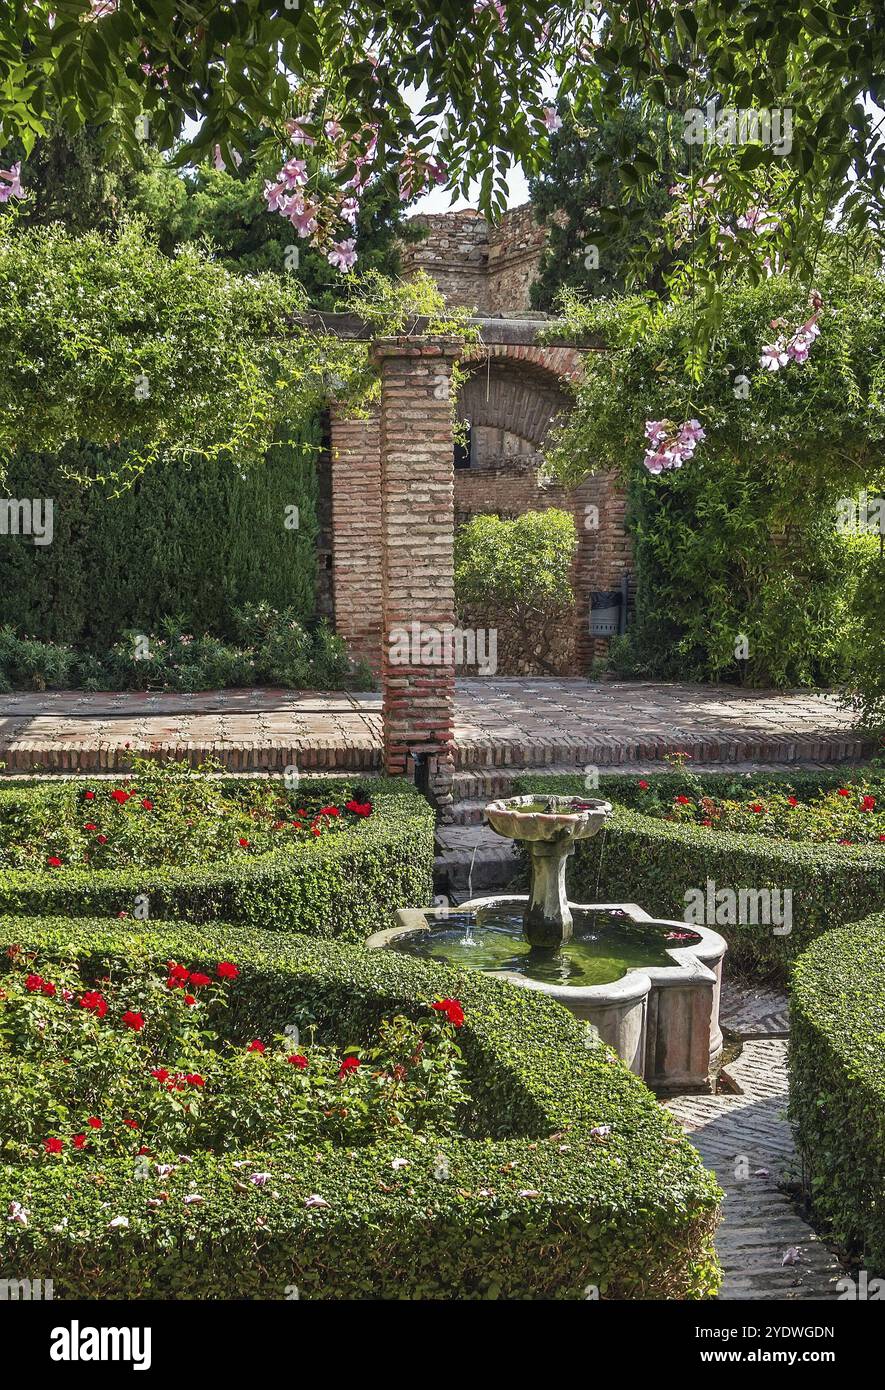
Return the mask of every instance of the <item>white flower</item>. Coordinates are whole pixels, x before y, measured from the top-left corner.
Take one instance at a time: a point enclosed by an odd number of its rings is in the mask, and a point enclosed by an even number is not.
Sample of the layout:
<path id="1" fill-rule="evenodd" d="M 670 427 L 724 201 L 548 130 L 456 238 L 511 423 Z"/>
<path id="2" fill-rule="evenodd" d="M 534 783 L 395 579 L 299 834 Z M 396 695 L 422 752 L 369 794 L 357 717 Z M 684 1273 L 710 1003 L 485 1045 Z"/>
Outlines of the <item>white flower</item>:
<path id="1" fill-rule="evenodd" d="M 265 1186 L 272 1176 L 269 1172 L 256 1172 L 251 1175 L 250 1181 L 255 1185 L 261 1187 Z"/>
<path id="2" fill-rule="evenodd" d="M 321 1195 L 315 1194 L 311 1194 L 305 1201 L 305 1207 L 309 1209 L 314 1208 L 323 1208 L 331 1206 Z"/>
<path id="3" fill-rule="evenodd" d="M 108 1229 L 128 1229 L 130 1224 L 129 1219 L 124 1216 L 117 1216 L 108 1223 Z"/>
<path id="4" fill-rule="evenodd" d="M 599 1139 L 604 1139 L 609 1137 L 611 1133 L 611 1126 L 604 1124 L 592 1128 L 590 1131 L 591 1137 Z"/>
<path id="5" fill-rule="evenodd" d="M 396 1157 L 391 1162 L 391 1166 L 394 1170 L 398 1170 L 408 1166 L 408 1160 L 401 1157 Z"/>
<path id="6" fill-rule="evenodd" d="M 167 1177 L 175 1171 L 176 1165 L 167 1163 L 157 1163 L 156 1170 L 159 1177 Z"/>
<path id="7" fill-rule="evenodd" d="M 182 1198 L 185 1205 L 194 1205 L 203 1203 L 205 1199 L 203 1196 L 197 1193 L 191 1193 Z"/>

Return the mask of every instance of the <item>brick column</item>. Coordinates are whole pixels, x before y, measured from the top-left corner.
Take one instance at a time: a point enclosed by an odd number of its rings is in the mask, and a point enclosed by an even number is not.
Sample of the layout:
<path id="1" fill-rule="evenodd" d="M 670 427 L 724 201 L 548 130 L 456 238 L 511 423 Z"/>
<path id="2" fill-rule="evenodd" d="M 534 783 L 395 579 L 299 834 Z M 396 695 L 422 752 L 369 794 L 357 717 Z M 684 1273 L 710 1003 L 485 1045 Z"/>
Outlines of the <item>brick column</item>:
<path id="1" fill-rule="evenodd" d="M 626 492 L 614 474 L 606 472 L 592 475 L 579 485 L 575 492 L 575 517 L 578 534 L 578 545 L 573 582 L 576 596 L 577 643 L 576 660 L 578 671 L 586 674 L 594 657 L 607 654 L 610 639 L 592 637 L 589 632 L 590 592 L 619 588 L 623 574 L 632 568 L 632 541 L 625 528 Z M 587 505 L 596 507 L 598 511 L 598 527 L 586 526 Z"/>
<path id="2" fill-rule="evenodd" d="M 332 496 L 332 576 L 336 633 L 345 639 L 352 654 L 366 660 L 377 677 L 381 671 L 382 589 L 382 546 L 380 424 L 377 412 L 366 418 L 346 418 L 333 404 L 330 417 Z"/>
<path id="3" fill-rule="evenodd" d="M 372 349 L 381 374 L 381 446 L 383 577 L 382 688 L 385 768 L 391 776 L 407 773 L 410 753 L 422 753 L 428 758 L 430 787 L 441 805 L 451 801 L 454 736 L 454 660 L 450 636 L 455 622 L 453 573 L 454 491 L 453 446 L 450 397 L 452 364 L 461 347 L 454 338 L 402 338 L 379 339 Z"/>

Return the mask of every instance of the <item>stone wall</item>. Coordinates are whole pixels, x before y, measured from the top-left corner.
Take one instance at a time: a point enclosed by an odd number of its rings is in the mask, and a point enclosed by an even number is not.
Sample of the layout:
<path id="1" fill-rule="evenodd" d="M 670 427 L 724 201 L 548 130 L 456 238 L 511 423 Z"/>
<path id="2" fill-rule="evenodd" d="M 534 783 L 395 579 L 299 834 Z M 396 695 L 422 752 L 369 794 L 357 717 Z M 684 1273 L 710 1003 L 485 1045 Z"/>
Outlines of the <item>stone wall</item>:
<path id="1" fill-rule="evenodd" d="M 403 244 L 401 251 L 403 276 L 407 278 L 421 268 L 436 281 L 447 303 L 453 307 L 465 307 L 489 315 L 523 312 L 530 308 L 530 285 L 535 278 L 546 240 L 546 230 L 535 222 L 532 206 L 528 203 L 505 213 L 497 226 L 490 226 L 482 215 L 474 210 L 416 215 L 411 222 L 426 231 L 426 238 L 419 242 Z"/>

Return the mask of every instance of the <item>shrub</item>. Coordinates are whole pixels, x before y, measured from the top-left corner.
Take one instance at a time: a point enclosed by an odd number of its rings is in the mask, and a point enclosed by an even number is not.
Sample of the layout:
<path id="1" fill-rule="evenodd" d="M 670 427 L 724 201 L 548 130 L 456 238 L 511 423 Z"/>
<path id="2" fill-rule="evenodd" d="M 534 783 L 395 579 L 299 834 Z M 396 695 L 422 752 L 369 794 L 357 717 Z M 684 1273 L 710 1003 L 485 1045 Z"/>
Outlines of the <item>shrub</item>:
<path id="1" fill-rule="evenodd" d="M 201 814 L 189 798 L 164 813 L 166 820 L 136 809 L 115 831 L 119 858 L 107 867 L 81 863 L 50 865 L 47 859 L 82 858 L 83 845 L 104 831 L 82 831 L 83 823 L 97 824 L 82 799 L 89 782 L 0 788 L 0 821 L 4 841 L 28 843 L 40 867 L 0 869 L 0 909 L 33 916 L 62 913 L 135 914 L 206 921 L 218 917 L 231 921 L 255 921 L 272 930 L 296 930 L 316 936 L 363 939 L 396 908 L 428 902 L 432 893 L 434 812 L 409 783 L 382 779 L 365 784 L 342 780 L 302 780 L 298 798 L 306 798 L 310 821 L 322 805 L 372 802 L 370 816 L 353 815 L 344 833 L 303 834 L 280 849 L 266 848 L 278 833 L 267 819 L 268 805 L 257 821 L 235 804 L 256 796 L 248 781 L 222 778 L 205 784 L 205 806 Z M 47 836 L 57 836 L 59 853 L 46 853 Z M 189 815 L 195 822 L 184 841 L 181 821 Z M 216 803 L 229 805 L 230 833 Z M 94 845 L 95 854 L 107 857 L 108 845 Z M 256 845 L 233 845 L 241 836 Z M 125 782 L 106 789 L 125 791 Z"/>
<path id="2" fill-rule="evenodd" d="M 291 1144 L 282 1156 L 195 1153 L 162 1179 L 167 1198 L 155 1206 L 159 1174 L 140 1180 L 132 1159 L 108 1158 L 97 1185 L 89 1168 L 63 1167 L 44 1155 L 32 1166 L 0 1165 L 0 1210 L 9 1214 L 0 1261 L 0 1276 L 52 1277 L 62 1297 L 285 1298 L 295 1288 L 302 1298 L 583 1298 L 592 1284 L 610 1298 L 698 1298 L 714 1294 L 718 1279 L 711 1242 L 720 1192 L 677 1126 L 636 1077 L 599 1045 L 590 1046 L 583 1025 L 555 1003 L 493 980 L 396 955 L 216 925 L 207 930 L 171 922 L 123 929 L 117 923 L 2 920 L 0 947 L 22 943 L 49 959 L 87 964 L 90 972 L 118 968 L 120 960 L 185 960 L 209 974 L 221 958 L 236 963 L 242 973 L 231 996 L 227 1030 L 234 1042 L 262 1036 L 292 1017 L 313 1016 L 323 1037 L 346 1037 L 358 1045 L 391 1013 L 418 1020 L 434 1000 L 458 998 L 465 1014 L 458 1036 L 471 1094 L 459 1134 L 429 1144 L 405 1137 L 354 1147 Z M 247 1180 L 253 1170 L 271 1172 L 262 1187 Z"/>
<path id="3" fill-rule="evenodd" d="M 790 1113 L 802 1162 L 804 1189 L 814 1212 L 836 1242 L 850 1251 L 869 1273 L 885 1277 L 885 959 L 885 913 L 819 937 L 796 962 L 793 975 L 789 1055 L 790 1077 Z"/>
<path id="4" fill-rule="evenodd" d="M 771 925 L 749 922 L 708 922 L 728 939 L 730 964 L 784 979 L 791 961 L 817 935 L 834 924 L 855 921 L 885 904 L 885 846 L 806 843 L 660 820 L 637 809 L 648 792 L 638 786 L 639 779 L 602 775 L 596 795 L 613 801 L 613 814 L 606 833 L 578 844 L 568 870 L 569 895 L 573 901 L 635 901 L 651 913 L 684 921 L 688 890 L 705 892 L 708 881 L 721 888 L 792 891 L 792 925 L 786 934 L 775 934 Z M 843 785 L 846 772 L 798 772 L 781 774 L 651 774 L 641 780 L 667 797 L 691 793 L 697 783 L 714 795 L 763 796 L 774 790 L 810 795 L 819 788 Z M 519 779 L 516 791 L 587 795 L 583 776 L 527 776 Z"/>
<path id="5" fill-rule="evenodd" d="M 555 663 L 550 647 L 556 624 L 575 607 L 570 572 L 578 540 L 572 515 L 554 508 L 544 511 L 530 511 L 510 521 L 495 515 L 478 515 L 455 533 L 455 595 L 461 625 L 494 629 L 498 632 L 498 669 L 505 671 L 530 667 L 549 673 Z"/>

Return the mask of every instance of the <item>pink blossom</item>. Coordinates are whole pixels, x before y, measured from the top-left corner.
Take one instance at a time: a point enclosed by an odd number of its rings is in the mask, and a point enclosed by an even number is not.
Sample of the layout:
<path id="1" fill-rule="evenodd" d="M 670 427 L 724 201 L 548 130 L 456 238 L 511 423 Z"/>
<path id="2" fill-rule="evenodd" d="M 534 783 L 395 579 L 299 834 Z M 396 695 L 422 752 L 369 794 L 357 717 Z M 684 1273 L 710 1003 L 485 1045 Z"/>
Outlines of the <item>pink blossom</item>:
<path id="1" fill-rule="evenodd" d="M 344 272 L 349 271 L 356 262 L 357 258 L 354 239 L 350 239 L 334 243 L 327 255 L 327 259 L 332 266 Z"/>
<path id="2" fill-rule="evenodd" d="M 90 0 L 91 6 L 91 13 L 89 17 L 93 19 L 97 19 L 109 16 L 115 13 L 118 8 L 119 0 Z"/>
<path id="3" fill-rule="evenodd" d="M 548 106 L 543 108 L 543 116 L 544 124 L 548 132 L 554 133 L 562 128 L 563 121 L 554 107 Z"/>
<path id="4" fill-rule="evenodd" d="M 475 0 L 474 9 L 475 14 L 480 14 L 485 10 L 491 8 L 495 10 L 499 21 L 502 28 L 506 28 L 507 21 L 506 12 L 503 0 Z"/>
<path id="5" fill-rule="evenodd" d="M 778 338 L 774 344 L 764 346 L 759 362 L 760 366 L 774 373 L 787 364 L 790 359 L 785 349 L 785 344 L 783 338 Z"/>
<path id="6" fill-rule="evenodd" d="M 287 215 L 291 223 L 301 237 L 308 237 L 318 230 L 318 222 L 315 215 L 316 210 L 315 205 L 308 202 L 300 194 L 291 199 L 286 210 Z"/>
<path id="7" fill-rule="evenodd" d="M 308 179 L 307 163 L 302 159 L 292 158 L 283 166 L 278 176 L 279 180 L 291 191 L 305 186 Z"/>
<path id="8" fill-rule="evenodd" d="M 324 130 L 327 137 L 331 140 L 338 140 L 343 133 L 343 127 L 336 119 L 329 119 L 324 126 Z"/>
<path id="9" fill-rule="evenodd" d="M 297 118 L 291 119 L 286 122 L 286 129 L 291 138 L 296 142 L 311 146 L 316 143 L 315 139 L 304 129 L 303 123 L 307 118 L 302 116 Z"/>
<path id="10" fill-rule="evenodd" d="M 265 182 L 264 195 L 269 212 L 279 212 L 284 215 L 287 213 L 289 201 L 286 185 L 281 182 L 275 183 Z"/>
<path id="11" fill-rule="evenodd" d="M 340 209 L 340 216 L 355 226 L 359 213 L 359 202 L 357 198 L 352 196 L 345 199 L 342 203 Z"/>
<path id="12" fill-rule="evenodd" d="M 0 178 L 7 181 L 6 184 L 0 184 L 0 203 L 8 202 L 10 198 L 22 198 L 24 195 L 20 180 L 21 165 L 18 161 L 8 170 L 0 169 Z"/>

